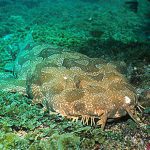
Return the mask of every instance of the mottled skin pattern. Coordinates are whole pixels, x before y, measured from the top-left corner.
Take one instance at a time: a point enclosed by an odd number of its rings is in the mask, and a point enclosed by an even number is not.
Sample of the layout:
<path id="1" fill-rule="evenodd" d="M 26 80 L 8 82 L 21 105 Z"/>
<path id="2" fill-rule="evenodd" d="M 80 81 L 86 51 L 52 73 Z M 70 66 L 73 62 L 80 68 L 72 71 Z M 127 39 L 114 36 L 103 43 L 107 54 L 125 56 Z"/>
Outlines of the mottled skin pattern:
<path id="1" fill-rule="evenodd" d="M 68 118 L 72 118 L 73 120 L 77 120 L 81 117 L 81 121 L 85 124 L 91 123 L 91 125 L 95 124 L 95 118 L 99 118 L 99 121 L 96 122 L 97 125 L 101 125 L 102 129 L 104 129 L 107 119 L 112 118 L 118 118 L 123 116 L 128 113 L 132 118 L 136 122 L 138 122 L 138 118 L 136 114 L 135 108 L 136 102 L 136 95 L 132 86 L 128 83 L 126 79 L 119 71 L 116 66 L 110 63 L 107 63 L 97 58 L 90 58 L 84 55 L 77 53 L 72 53 L 64 52 L 60 54 L 55 54 L 46 59 L 41 63 L 37 65 L 33 75 L 29 75 L 27 82 L 27 93 L 32 97 L 34 102 L 39 103 L 46 103 L 50 111 L 58 113 Z"/>

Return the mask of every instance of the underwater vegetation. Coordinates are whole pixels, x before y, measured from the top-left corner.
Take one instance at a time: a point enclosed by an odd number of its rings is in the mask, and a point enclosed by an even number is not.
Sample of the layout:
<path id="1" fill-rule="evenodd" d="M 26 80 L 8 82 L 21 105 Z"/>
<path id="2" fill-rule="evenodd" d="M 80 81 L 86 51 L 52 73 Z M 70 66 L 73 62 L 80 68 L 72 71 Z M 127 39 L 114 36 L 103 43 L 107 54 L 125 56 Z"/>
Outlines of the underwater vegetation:
<path id="1" fill-rule="evenodd" d="M 94 149 L 92 148 L 99 149 L 106 149 L 118 147 L 118 149 L 123 149 L 127 147 L 135 148 L 141 148 L 145 147 L 148 141 L 148 135 L 150 131 L 148 125 L 146 129 L 138 128 L 136 124 L 130 119 L 117 125 L 116 123 L 108 124 L 108 127 L 106 131 L 102 131 L 100 128 L 96 128 L 89 126 L 83 126 L 80 121 L 78 122 L 72 122 L 58 115 L 49 115 L 47 111 L 43 111 L 42 106 L 40 105 L 33 105 L 32 100 L 20 94 L 16 93 L 0 92 L 0 138 L 0 149 L 6 150 L 9 149 L 27 149 L 31 150 L 38 149 L 44 150 L 49 149 L 55 150 L 60 149 L 58 150 L 75 149 Z"/>

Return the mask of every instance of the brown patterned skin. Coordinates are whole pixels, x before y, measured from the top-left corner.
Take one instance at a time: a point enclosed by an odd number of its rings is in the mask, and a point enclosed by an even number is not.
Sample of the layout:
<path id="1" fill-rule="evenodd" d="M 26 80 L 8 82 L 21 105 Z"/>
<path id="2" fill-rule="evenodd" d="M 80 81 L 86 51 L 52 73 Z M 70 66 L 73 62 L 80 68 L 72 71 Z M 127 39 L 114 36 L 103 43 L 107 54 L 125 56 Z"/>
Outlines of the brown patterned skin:
<path id="1" fill-rule="evenodd" d="M 118 118 L 123 116 L 128 113 L 134 121 L 138 123 L 138 118 L 136 114 L 135 107 L 137 98 L 133 87 L 128 83 L 126 79 L 118 70 L 116 66 L 110 63 L 107 63 L 97 58 L 90 58 L 82 54 L 76 53 L 63 52 L 60 54 L 55 54 L 46 59 L 41 63 L 37 65 L 33 75 L 29 76 L 27 80 L 27 93 L 32 97 L 34 102 L 39 103 L 46 102 L 50 111 L 58 113 L 69 118 L 73 118 L 73 120 L 78 120 L 79 117 L 84 124 L 88 124 L 90 120 L 91 125 L 95 124 L 95 118 L 100 118 L 96 125 L 101 125 L 101 128 L 104 129 L 106 122 L 108 118 Z"/>

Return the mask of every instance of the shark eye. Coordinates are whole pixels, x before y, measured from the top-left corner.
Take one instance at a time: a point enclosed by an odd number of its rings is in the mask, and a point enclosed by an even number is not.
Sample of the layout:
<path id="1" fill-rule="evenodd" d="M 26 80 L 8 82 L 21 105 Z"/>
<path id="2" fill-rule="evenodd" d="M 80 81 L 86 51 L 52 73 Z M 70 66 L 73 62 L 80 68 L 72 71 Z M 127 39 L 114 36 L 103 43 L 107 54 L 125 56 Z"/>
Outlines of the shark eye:
<path id="1" fill-rule="evenodd" d="M 62 77 L 66 80 L 68 79 L 67 76 Z"/>
<path id="2" fill-rule="evenodd" d="M 131 99 L 127 96 L 126 97 L 125 95 L 124 100 L 126 104 L 130 104 L 131 103 Z"/>

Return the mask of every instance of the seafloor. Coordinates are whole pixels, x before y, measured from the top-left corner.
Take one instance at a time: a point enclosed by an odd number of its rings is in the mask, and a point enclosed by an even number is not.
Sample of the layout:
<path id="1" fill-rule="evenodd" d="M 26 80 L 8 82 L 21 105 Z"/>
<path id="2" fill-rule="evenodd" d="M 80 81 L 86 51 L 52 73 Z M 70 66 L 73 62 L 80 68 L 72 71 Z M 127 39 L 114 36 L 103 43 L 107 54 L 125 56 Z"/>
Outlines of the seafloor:
<path id="1" fill-rule="evenodd" d="M 89 150 L 150 150 L 150 0 L 71 0 L 0 0 L 0 150 Z M 135 87 L 138 97 L 138 102 L 146 109 L 137 110 L 138 115 L 141 119 L 144 125 L 143 127 L 137 126 L 135 122 L 128 116 L 118 119 L 112 122 L 107 123 L 104 132 L 97 126 L 82 125 L 80 121 L 76 122 L 71 121 L 58 115 L 49 115 L 48 111 L 43 109 L 43 105 L 34 105 L 24 90 L 25 82 L 19 79 L 25 78 L 23 73 L 32 67 L 25 62 L 34 59 L 37 64 L 39 60 L 34 52 L 34 57 L 26 54 L 31 53 L 36 50 L 44 49 L 42 54 L 47 57 L 56 49 L 60 51 L 73 51 L 81 53 L 91 57 L 99 57 L 111 62 L 115 61 L 126 64 L 124 72 L 130 83 Z M 18 65 L 21 61 L 21 67 Z"/>

